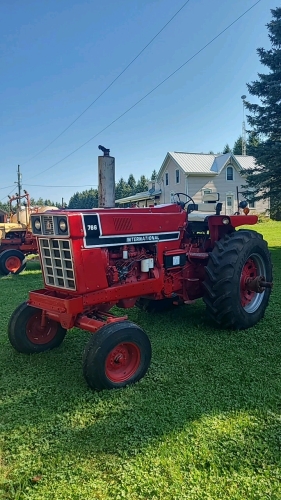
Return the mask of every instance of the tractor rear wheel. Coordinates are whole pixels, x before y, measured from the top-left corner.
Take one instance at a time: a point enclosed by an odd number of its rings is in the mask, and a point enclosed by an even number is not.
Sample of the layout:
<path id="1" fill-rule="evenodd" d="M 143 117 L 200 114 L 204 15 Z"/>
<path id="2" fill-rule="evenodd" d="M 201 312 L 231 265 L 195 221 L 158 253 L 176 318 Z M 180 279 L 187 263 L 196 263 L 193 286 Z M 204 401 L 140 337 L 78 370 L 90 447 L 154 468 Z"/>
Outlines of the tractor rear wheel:
<path id="1" fill-rule="evenodd" d="M 93 389 L 98 390 L 118 388 L 133 384 L 141 379 L 146 373 L 150 365 L 151 357 L 151 344 L 146 334 L 143 330 L 133 323 L 128 321 L 124 321 L 106 325 L 93 335 L 86 346 L 83 358 L 83 373 L 87 383 Z"/>
<path id="2" fill-rule="evenodd" d="M 33 307 L 24 302 L 17 307 L 11 316 L 8 327 L 8 336 L 11 344 L 17 351 L 25 354 L 40 353 L 58 347 L 64 339 L 67 330 L 63 328 L 59 323 L 46 317 L 42 325 L 42 310 Z"/>
<path id="3" fill-rule="evenodd" d="M 19 250 L 13 249 L 9 249 L 11 250 L 6 250 L 0 254 L 0 273 L 4 275 L 13 274 L 17 274 L 24 270 L 26 266 L 25 255 Z"/>
<path id="4" fill-rule="evenodd" d="M 210 255 L 208 264 L 205 268 L 206 272 L 204 284 L 205 294 L 203 298 L 210 316 L 221 326 L 236 329 L 246 329 L 253 326 L 262 319 L 269 301 L 271 289 L 266 287 L 261 293 L 251 290 L 249 283 L 259 276 L 263 276 L 266 282 L 272 282 L 272 268 L 271 259 L 267 244 L 259 233 L 251 230 L 240 230 L 227 235 L 216 243 L 214 248 Z"/>

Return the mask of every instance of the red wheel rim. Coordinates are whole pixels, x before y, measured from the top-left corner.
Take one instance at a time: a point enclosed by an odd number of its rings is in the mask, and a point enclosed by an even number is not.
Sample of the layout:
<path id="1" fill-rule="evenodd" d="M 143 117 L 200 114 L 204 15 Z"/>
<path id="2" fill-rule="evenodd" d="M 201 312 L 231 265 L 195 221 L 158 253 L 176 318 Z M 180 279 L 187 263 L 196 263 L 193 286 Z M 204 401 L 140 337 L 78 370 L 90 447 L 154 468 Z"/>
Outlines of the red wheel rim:
<path id="1" fill-rule="evenodd" d="M 256 278 L 258 274 L 256 265 L 253 259 L 249 258 L 246 262 L 242 270 L 240 282 L 240 295 L 241 303 L 242 307 L 249 305 L 256 296 L 256 292 L 248 290 L 247 291 L 247 287 L 246 283 L 249 278 L 252 279 Z"/>
<path id="2" fill-rule="evenodd" d="M 5 262 L 5 265 L 6 269 L 10 272 L 16 272 L 21 266 L 21 260 L 19 257 L 15 256 L 11 256 L 10 258 L 9 256 Z"/>
<path id="3" fill-rule="evenodd" d="M 105 366 L 105 372 L 108 379 L 116 383 L 120 383 L 128 380 L 135 374 L 139 367 L 141 358 L 141 353 L 139 348 L 136 344 L 129 342 L 118 344 L 108 355 L 106 359 Z"/>
<path id="4" fill-rule="evenodd" d="M 52 341 L 55 337 L 57 333 L 58 325 L 55 321 L 45 318 L 45 324 L 43 327 L 41 324 L 41 319 L 42 313 L 38 311 L 38 313 L 36 313 L 31 317 L 27 323 L 26 329 L 26 333 L 28 340 L 34 344 L 41 345 L 46 344 Z"/>

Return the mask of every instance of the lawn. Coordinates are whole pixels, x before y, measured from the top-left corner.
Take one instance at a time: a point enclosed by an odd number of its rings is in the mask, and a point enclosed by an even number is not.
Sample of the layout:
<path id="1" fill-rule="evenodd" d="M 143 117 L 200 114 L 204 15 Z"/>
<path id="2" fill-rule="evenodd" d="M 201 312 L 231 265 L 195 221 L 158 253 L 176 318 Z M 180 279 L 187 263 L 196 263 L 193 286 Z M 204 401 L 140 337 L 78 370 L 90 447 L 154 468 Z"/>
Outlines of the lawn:
<path id="1" fill-rule="evenodd" d="M 81 358 L 89 333 L 73 329 L 60 348 L 44 354 L 27 356 L 15 352 L 7 340 L 7 323 L 15 307 L 27 298 L 28 290 L 41 287 L 42 281 L 38 263 L 29 261 L 28 270 L 21 275 L 0 278 L 0 484 L 0 498 L 18 500 L 97 500 L 139 499 L 204 500 L 260 500 L 281 498 L 281 258 L 281 223 L 258 224 L 257 229 L 269 241 L 274 267 L 274 290 L 264 319 L 251 330 L 236 332 L 219 330 L 208 323 L 202 301 L 172 311 L 150 316 L 134 308 L 129 311 L 129 318 L 144 328 L 149 334 L 153 351 L 152 364 L 145 378 L 133 387 L 114 391 L 93 392 L 87 387 L 82 374 Z"/>

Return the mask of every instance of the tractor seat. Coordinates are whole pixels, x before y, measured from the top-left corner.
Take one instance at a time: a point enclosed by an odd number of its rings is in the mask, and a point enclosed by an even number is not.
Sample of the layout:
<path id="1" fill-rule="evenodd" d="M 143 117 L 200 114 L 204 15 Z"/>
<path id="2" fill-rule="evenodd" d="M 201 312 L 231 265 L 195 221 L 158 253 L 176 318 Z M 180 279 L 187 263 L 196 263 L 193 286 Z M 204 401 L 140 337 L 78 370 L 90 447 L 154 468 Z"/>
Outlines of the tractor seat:
<path id="1" fill-rule="evenodd" d="M 207 220 L 209 216 L 215 215 L 219 214 L 222 208 L 222 203 L 217 203 L 219 200 L 219 193 L 206 193 L 203 197 L 203 203 L 191 204 L 188 205 L 188 220 L 191 222 L 203 222 Z"/>
<path id="2" fill-rule="evenodd" d="M 215 215 L 215 212 L 212 213 L 208 212 L 203 212 L 195 211 L 188 214 L 188 221 L 191 222 L 202 222 L 206 221 L 209 216 L 214 215 Z"/>

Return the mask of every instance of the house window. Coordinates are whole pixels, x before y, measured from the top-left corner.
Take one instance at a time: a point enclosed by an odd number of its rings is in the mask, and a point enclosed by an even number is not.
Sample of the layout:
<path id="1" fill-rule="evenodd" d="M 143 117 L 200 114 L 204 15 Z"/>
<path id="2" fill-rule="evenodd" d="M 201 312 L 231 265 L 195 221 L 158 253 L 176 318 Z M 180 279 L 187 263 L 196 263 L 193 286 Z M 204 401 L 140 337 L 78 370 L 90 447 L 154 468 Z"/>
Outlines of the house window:
<path id="1" fill-rule="evenodd" d="M 234 179 L 233 167 L 232 166 L 228 166 L 226 172 L 226 179 L 229 181 L 235 180 Z"/>
<path id="2" fill-rule="evenodd" d="M 178 168 L 175 172 L 176 174 L 176 183 L 178 184 L 180 181 L 180 172 Z"/>
<path id="3" fill-rule="evenodd" d="M 249 197 L 248 201 L 249 205 L 249 209 L 250 208 L 254 209 L 255 207 L 255 201 L 252 195 L 251 197 Z"/>
<path id="4" fill-rule="evenodd" d="M 227 196 L 226 199 L 227 208 L 232 208 L 232 196 Z"/>
<path id="5" fill-rule="evenodd" d="M 169 175 L 167 172 L 165 175 L 165 185 L 168 186 L 169 184 Z"/>

